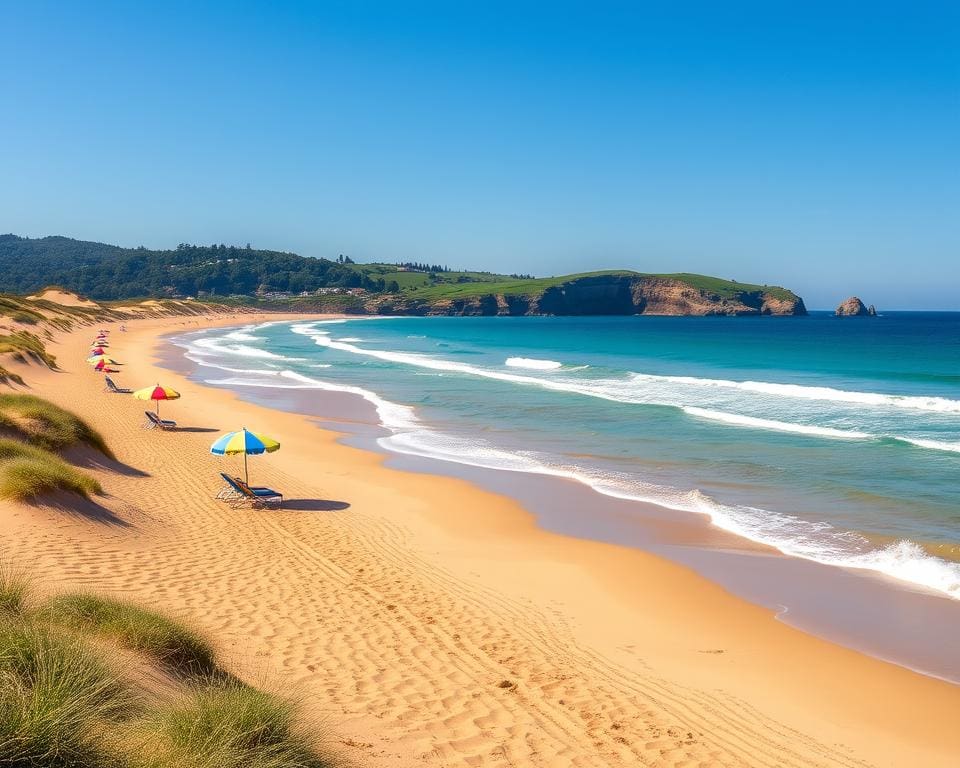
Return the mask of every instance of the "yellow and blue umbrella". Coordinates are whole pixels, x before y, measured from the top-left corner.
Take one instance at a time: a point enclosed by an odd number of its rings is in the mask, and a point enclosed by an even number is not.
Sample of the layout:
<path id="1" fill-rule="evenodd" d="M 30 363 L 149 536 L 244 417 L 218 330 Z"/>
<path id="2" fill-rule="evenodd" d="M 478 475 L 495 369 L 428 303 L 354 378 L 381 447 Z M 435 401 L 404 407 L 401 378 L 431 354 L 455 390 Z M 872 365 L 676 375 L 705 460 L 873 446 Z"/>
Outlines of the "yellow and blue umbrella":
<path id="1" fill-rule="evenodd" d="M 275 452 L 281 447 L 279 442 L 267 436 L 243 428 L 239 431 L 228 433 L 215 440 L 210 449 L 211 453 L 218 455 L 231 455 L 244 454 L 245 483 L 248 481 L 247 455 L 256 455 Z"/>
<path id="2" fill-rule="evenodd" d="M 180 394 L 171 388 L 162 386 L 158 384 L 154 386 L 143 388 L 132 393 L 136 399 L 145 400 L 154 400 L 157 404 L 157 413 L 159 416 L 159 402 L 162 400 L 171 400 L 180 398 Z"/>
<path id="3" fill-rule="evenodd" d="M 94 355 L 90 357 L 85 360 L 90 364 L 95 365 L 102 361 L 103 362 L 108 365 L 115 364 L 119 364 L 114 359 L 105 354 L 101 354 L 99 355 Z"/>

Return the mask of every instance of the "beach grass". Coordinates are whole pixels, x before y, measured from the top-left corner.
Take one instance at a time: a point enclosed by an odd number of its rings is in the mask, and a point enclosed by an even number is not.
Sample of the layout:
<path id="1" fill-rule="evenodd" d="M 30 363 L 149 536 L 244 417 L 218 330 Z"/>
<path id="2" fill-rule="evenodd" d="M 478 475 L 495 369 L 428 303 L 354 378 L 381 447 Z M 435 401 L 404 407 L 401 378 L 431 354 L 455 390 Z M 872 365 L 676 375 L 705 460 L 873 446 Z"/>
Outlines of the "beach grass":
<path id="1" fill-rule="evenodd" d="M 9 384 L 14 383 L 21 386 L 25 385 L 24 379 L 19 375 L 1 366 L 0 367 L 0 384 Z"/>
<path id="2" fill-rule="evenodd" d="M 47 351 L 43 340 L 35 334 L 28 331 L 14 331 L 8 334 L 0 334 L 0 354 L 10 354 L 15 359 L 21 362 L 32 360 L 40 362 L 52 369 L 57 369 L 55 357 Z"/>
<path id="3" fill-rule="evenodd" d="M 21 501 L 31 500 L 50 492 L 63 491 L 75 493 L 85 498 L 103 493 L 102 487 L 98 481 L 49 451 L 12 439 L 0 439 L 0 498 Z"/>
<path id="4" fill-rule="evenodd" d="M 60 625 L 110 638 L 130 649 L 146 654 L 170 670 L 183 675 L 215 675 L 219 672 L 212 647 L 200 634 L 181 623 L 136 604 L 87 593 L 73 593 L 55 597 L 42 606 L 41 613 L 44 619 Z"/>
<path id="5" fill-rule="evenodd" d="M 0 294 L 0 317 L 8 317 L 14 321 L 32 324 L 37 324 L 45 319 L 43 314 L 37 311 L 34 307 L 30 306 L 28 300 L 23 297 L 9 294 Z"/>
<path id="6" fill-rule="evenodd" d="M 0 559 L 0 617 L 8 618 L 22 615 L 25 607 L 30 585 L 26 573 L 20 569 Z"/>
<path id="7" fill-rule="evenodd" d="M 296 706 L 288 702 L 241 683 L 199 690 L 187 701 L 170 707 L 148 721 L 150 750 L 154 755 L 150 768 L 171 765 L 189 765 L 198 768 L 326 768 L 337 764 L 333 759 L 320 756 L 296 728 Z"/>
<path id="8" fill-rule="evenodd" d="M 297 705 L 287 699 L 253 688 L 220 671 L 207 641 L 188 627 L 138 605 L 89 594 L 67 594 L 49 600 L 34 610 L 28 607 L 30 582 L 26 574 L 0 561 L 0 766 L 53 768 L 327 768 L 341 763 L 324 755 L 302 729 Z M 127 650 L 122 667 L 107 659 L 118 656 L 119 645 Z M 177 673 L 186 671 L 195 675 L 186 680 Z"/>
<path id="9" fill-rule="evenodd" d="M 102 435 L 77 415 L 35 395 L 19 393 L 0 394 L 0 427 L 33 444 L 49 450 L 60 450 L 79 444 L 87 444 L 113 459 L 113 455 Z"/>
<path id="10" fill-rule="evenodd" d="M 0 620 L 0 765 L 75 768 L 103 768 L 125 764 L 112 751 L 103 737 L 119 720 L 135 711 L 136 697 L 117 672 L 80 638 L 53 631 L 46 627 L 18 620 Z"/>

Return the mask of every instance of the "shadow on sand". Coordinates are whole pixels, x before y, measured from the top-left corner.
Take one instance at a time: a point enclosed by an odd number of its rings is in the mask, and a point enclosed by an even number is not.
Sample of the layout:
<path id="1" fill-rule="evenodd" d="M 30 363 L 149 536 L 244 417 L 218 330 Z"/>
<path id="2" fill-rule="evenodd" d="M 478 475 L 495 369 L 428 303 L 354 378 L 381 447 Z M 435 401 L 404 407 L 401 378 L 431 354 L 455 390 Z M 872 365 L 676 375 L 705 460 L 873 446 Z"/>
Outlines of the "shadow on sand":
<path id="1" fill-rule="evenodd" d="M 58 492 L 47 496 L 32 505 L 38 508 L 45 508 L 90 520 L 101 524 L 124 528 L 133 528 L 132 523 L 122 519 L 108 509 L 92 499 L 85 499 L 77 495 L 64 492 Z"/>
<path id="2" fill-rule="evenodd" d="M 346 509 L 350 507 L 350 503 L 340 501 L 321 499 L 286 499 L 281 508 L 282 510 L 305 511 L 338 511 Z"/>
<path id="3" fill-rule="evenodd" d="M 96 449 L 85 446 L 71 448 L 63 452 L 63 458 L 77 466 L 90 469 L 104 470 L 131 477 L 150 477 L 149 473 L 143 471 L 115 459 L 108 457 Z"/>

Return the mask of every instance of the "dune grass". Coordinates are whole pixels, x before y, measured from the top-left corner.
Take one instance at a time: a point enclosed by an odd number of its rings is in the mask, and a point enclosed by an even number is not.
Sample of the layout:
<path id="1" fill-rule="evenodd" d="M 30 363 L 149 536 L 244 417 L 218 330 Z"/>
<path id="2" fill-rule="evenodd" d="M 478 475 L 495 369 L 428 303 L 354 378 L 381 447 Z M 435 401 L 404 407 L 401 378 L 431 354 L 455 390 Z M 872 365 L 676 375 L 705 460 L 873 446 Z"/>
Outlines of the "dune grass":
<path id="1" fill-rule="evenodd" d="M 43 340 L 35 334 L 28 331 L 14 331 L 8 334 L 0 334 L 0 354 L 10 354 L 17 360 L 23 362 L 31 359 L 42 363 L 53 370 L 57 368 L 55 357 L 47 351 Z"/>
<path id="2" fill-rule="evenodd" d="M 167 708 L 149 721 L 147 728 L 155 753 L 153 766 L 188 765 L 198 768 L 324 768 L 336 764 L 331 760 L 320 757 L 296 730 L 296 708 L 290 703 L 250 687 L 238 684 L 199 690 L 189 701 Z"/>
<path id="3" fill-rule="evenodd" d="M 43 321 L 45 318 L 43 314 L 30 305 L 29 301 L 21 297 L 8 294 L 0 294 L 0 316 L 4 316 L 9 317 L 13 320 L 33 325 Z"/>
<path id="4" fill-rule="evenodd" d="M 25 608 L 27 596 L 29 591 L 29 582 L 25 572 L 5 562 L 0 559 L 0 618 L 8 618 L 22 615 Z"/>
<path id="5" fill-rule="evenodd" d="M 59 450 L 80 444 L 92 446 L 109 457 L 114 458 L 103 437 L 80 417 L 48 401 L 30 394 L 10 393 L 0 395 L 0 428 L 13 432 L 19 437 L 33 444 L 49 450 Z"/>
<path id="6" fill-rule="evenodd" d="M 10 384 L 11 382 L 21 386 L 25 385 L 24 379 L 19 375 L 1 366 L 0 367 L 0 384 Z"/>
<path id="7" fill-rule="evenodd" d="M 52 598 L 35 609 L 25 574 L 0 564 L 0 766 L 55 768 L 331 768 L 341 762 L 321 755 L 300 729 L 296 704 L 251 687 L 219 671 L 209 644 L 192 629 L 140 606 L 89 594 L 73 594 Z M 201 673 L 172 686 L 151 687 L 163 668 L 167 674 L 187 670 Z M 134 651 L 121 670 L 106 655 L 117 656 L 117 644 Z"/>
<path id="8" fill-rule="evenodd" d="M 12 439 L 0 439 L 0 498 L 22 501 L 31 500 L 50 492 L 61 491 L 73 492 L 88 499 L 93 494 L 103 494 L 103 488 L 97 480 L 69 464 L 49 451 Z"/>
<path id="9" fill-rule="evenodd" d="M 56 633 L 45 627 L 19 621 L 0 621 L 0 764 L 16 766 L 40 766 L 52 768 L 104 768 L 124 765 L 102 737 L 115 722 L 133 711 L 134 695 L 112 668 L 80 638 Z"/>
<path id="10" fill-rule="evenodd" d="M 87 593 L 76 593 L 54 597 L 43 606 L 41 614 L 46 620 L 75 629 L 112 638 L 123 646 L 147 654 L 172 671 L 187 675 L 216 675 L 218 671 L 212 647 L 200 635 L 184 625 L 161 614 L 131 603 Z"/>

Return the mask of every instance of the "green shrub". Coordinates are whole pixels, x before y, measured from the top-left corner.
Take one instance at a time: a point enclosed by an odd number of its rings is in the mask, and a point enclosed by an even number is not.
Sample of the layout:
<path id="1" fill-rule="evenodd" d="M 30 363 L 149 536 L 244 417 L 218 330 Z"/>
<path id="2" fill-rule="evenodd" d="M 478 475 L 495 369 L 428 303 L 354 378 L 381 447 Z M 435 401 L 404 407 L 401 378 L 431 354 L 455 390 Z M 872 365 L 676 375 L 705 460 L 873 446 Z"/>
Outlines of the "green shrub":
<path id="1" fill-rule="evenodd" d="M 110 752 L 101 737 L 111 722 L 130 712 L 135 698 L 116 673 L 78 638 L 55 634 L 41 627 L 10 621 L 0 623 L 0 765 L 64 768 L 105 768 L 122 764 Z"/>
<path id="2" fill-rule="evenodd" d="M 0 395 L 0 427 L 13 431 L 32 444 L 51 450 L 59 450 L 78 444 L 87 444 L 99 450 L 106 455 L 113 458 L 112 454 L 101 435 L 78 416 L 54 404 L 33 395 L 16 393 Z"/>
<path id="3" fill-rule="evenodd" d="M 0 498 L 24 501 L 32 499 L 49 492 L 62 490 L 76 493 L 86 498 L 93 494 L 101 494 L 103 490 L 99 482 L 48 451 L 11 439 L 0 439 Z"/>
<path id="4" fill-rule="evenodd" d="M 214 675 L 217 671 L 213 649 L 199 634 L 169 618 L 134 604 L 95 595 L 82 593 L 63 595 L 52 599 L 44 606 L 41 615 L 45 618 L 82 631 L 98 633 L 113 638 L 124 646 L 147 654 L 166 666 L 180 673 L 198 675 Z"/>
<path id="5" fill-rule="evenodd" d="M 200 690 L 186 703 L 167 709 L 150 722 L 148 729 L 152 734 L 155 752 L 153 766 L 188 765 L 198 768 L 323 768 L 334 763 L 317 755 L 306 740 L 295 731 L 295 708 L 289 703 L 255 689 L 240 684 Z"/>

